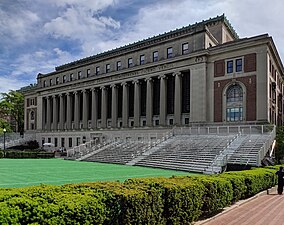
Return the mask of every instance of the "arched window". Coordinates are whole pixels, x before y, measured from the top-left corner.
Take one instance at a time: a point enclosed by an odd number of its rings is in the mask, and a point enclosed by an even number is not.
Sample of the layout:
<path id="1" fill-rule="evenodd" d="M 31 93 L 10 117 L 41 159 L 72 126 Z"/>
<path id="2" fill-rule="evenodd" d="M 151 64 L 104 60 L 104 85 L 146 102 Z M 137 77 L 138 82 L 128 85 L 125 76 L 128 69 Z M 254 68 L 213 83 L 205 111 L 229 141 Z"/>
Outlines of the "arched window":
<path id="1" fill-rule="evenodd" d="M 226 96 L 226 117 L 228 122 L 233 121 L 242 121 L 243 119 L 243 90 L 241 86 L 237 84 L 231 86 L 227 89 Z"/>

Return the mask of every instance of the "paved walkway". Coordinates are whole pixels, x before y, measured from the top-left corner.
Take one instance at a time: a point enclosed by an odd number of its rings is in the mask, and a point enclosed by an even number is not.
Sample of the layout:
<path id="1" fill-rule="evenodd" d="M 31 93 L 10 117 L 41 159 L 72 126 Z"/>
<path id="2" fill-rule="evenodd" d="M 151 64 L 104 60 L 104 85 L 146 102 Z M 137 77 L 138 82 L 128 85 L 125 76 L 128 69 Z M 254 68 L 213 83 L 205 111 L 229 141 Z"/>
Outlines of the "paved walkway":
<path id="1" fill-rule="evenodd" d="M 213 217 L 203 221 L 199 221 L 194 224 L 197 225 L 257 225 L 284 225 L 284 195 L 278 195 L 275 188 L 270 190 L 269 194 L 266 193 L 266 191 L 259 194 L 247 200 L 241 201 L 226 209 L 221 213 Z"/>

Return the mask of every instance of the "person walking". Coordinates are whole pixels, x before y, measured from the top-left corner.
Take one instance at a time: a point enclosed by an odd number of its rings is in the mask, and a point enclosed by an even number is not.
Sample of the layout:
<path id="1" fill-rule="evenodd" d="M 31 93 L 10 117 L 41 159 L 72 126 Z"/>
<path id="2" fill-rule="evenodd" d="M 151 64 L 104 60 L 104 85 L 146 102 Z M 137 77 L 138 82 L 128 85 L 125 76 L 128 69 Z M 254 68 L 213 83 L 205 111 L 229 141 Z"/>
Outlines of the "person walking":
<path id="1" fill-rule="evenodd" d="M 279 195 L 282 195 L 283 191 L 284 181 L 284 177 L 283 179 L 284 175 L 283 168 L 282 165 L 276 173 L 277 177 L 278 175 L 278 186 L 277 190 Z"/>

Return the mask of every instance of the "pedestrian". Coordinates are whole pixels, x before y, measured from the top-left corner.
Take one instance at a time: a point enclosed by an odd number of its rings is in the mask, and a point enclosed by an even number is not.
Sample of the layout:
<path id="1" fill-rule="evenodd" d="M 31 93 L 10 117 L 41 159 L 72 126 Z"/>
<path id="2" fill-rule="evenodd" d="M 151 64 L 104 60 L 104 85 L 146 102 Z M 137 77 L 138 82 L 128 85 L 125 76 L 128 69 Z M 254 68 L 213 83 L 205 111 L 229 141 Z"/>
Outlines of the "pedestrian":
<path id="1" fill-rule="evenodd" d="M 278 175 L 278 186 L 277 190 L 279 195 L 282 195 L 283 191 L 284 180 L 283 176 L 284 177 L 283 167 L 281 166 L 277 172 L 276 173 L 277 177 Z"/>

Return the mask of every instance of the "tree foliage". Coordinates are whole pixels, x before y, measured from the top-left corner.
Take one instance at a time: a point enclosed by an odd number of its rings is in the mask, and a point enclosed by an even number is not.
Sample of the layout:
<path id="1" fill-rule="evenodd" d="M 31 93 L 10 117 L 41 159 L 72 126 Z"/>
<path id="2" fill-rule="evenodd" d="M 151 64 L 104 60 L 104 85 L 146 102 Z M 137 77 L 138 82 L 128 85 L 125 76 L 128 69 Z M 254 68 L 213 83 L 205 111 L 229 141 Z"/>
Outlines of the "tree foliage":
<path id="1" fill-rule="evenodd" d="M 1 93 L 0 108 L 1 115 L 5 117 L 5 118 L 9 118 L 12 120 L 10 121 L 15 121 L 16 125 L 15 131 L 19 132 L 23 132 L 24 128 L 24 97 L 21 93 L 12 90 L 7 93 Z"/>
<path id="2" fill-rule="evenodd" d="M 284 157 L 284 126 L 281 126 L 277 128 L 276 135 L 276 145 L 275 154 L 276 162 L 279 163 L 280 163 L 280 159 L 281 161 Z"/>

